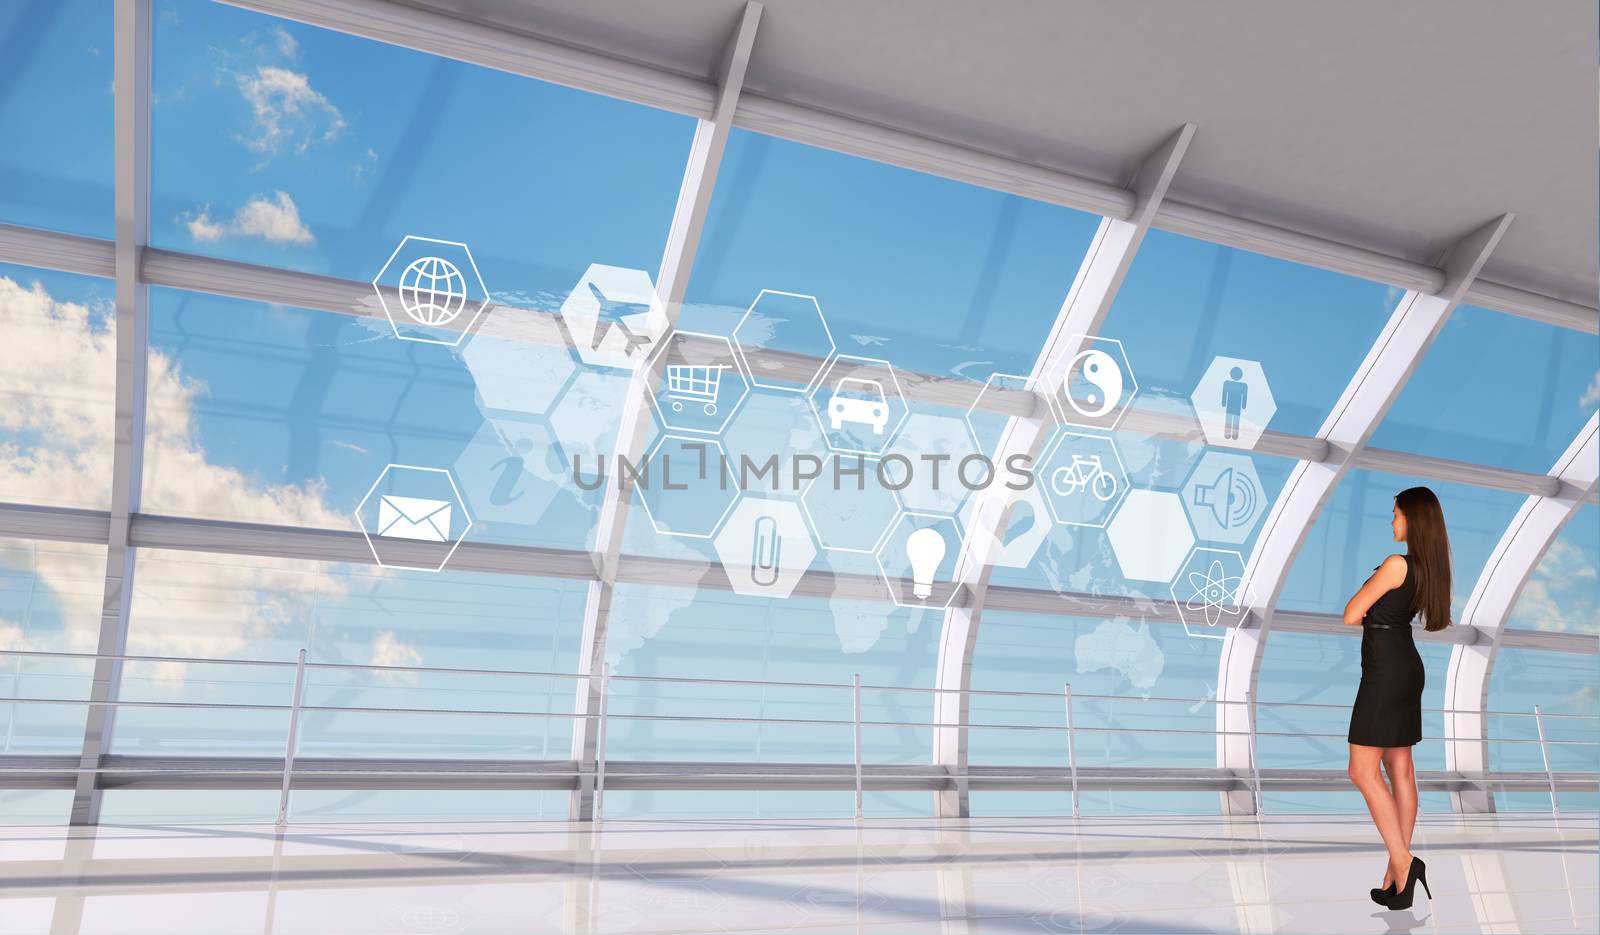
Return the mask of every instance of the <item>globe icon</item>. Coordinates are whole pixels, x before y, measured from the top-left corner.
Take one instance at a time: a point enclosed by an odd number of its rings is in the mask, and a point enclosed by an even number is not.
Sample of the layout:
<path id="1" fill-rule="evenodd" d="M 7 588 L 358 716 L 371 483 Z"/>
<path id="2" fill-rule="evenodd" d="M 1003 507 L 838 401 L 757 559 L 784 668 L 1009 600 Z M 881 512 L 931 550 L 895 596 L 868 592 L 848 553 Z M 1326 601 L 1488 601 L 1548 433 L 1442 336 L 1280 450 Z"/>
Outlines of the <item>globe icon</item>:
<path id="1" fill-rule="evenodd" d="M 400 302 L 408 316 L 420 324 L 432 326 L 445 325 L 455 319 L 465 307 L 467 298 L 465 279 L 457 267 L 445 259 L 429 256 L 417 259 L 408 265 L 400 276 L 399 291 Z"/>

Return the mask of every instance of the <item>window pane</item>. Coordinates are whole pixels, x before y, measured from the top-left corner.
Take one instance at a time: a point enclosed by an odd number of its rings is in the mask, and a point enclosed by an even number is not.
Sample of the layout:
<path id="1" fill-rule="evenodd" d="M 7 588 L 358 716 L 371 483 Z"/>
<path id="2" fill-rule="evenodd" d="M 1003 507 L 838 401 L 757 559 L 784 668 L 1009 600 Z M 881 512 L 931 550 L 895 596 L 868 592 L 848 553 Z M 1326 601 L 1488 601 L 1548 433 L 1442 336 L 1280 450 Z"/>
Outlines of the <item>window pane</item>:
<path id="1" fill-rule="evenodd" d="M 475 541 L 583 548 L 592 536 L 598 493 L 574 485 L 565 452 L 612 446 L 625 380 L 595 370 L 577 377 L 568 349 L 497 336 L 502 322 L 543 313 L 503 306 L 492 309 L 464 350 L 395 339 L 386 320 L 267 305 L 166 289 L 151 289 L 150 430 L 146 441 L 143 508 L 147 512 L 329 528 L 355 529 L 354 512 L 389 464 L 449 470 L 472 525 L 466 536 Z M 483 384 L 467 365 L 477 352 L 514 347 L 522 376 L 506 409 L 487 409 Z"/>
<path id="2" fill-rule="evenodd" d="M 139 585 L 131 611 L 128 646 L 133 654 L 218 658 L 222 663 L 131 663 L 125 668 L 123 698 L 130 700 L 285 705 L 292 699 L 294 666 L 261 667 L 227 663 L 227 659 L 292 662 L 302 646 L 312 664 L 574 672 L 585 588 L 582 583 L 520 576 L 449 572 L 434 574 L 261 557 L 142 551 L 136 569 Z M 324 712 L 304 713 L 298 750 L 304 757 L 469 757 L 566 759 L 570 749 L 570 720 L 563 717 L 496 717 L 476 715 Z M 575 695 L 571 680 L 534 677 L 309 668 L 302 703 L 312 706 L 570 712 Z M 200 710 L 128 708 L 118 716 L 114 751 L 129 754 L 282 756 L 287 721 L 286 711 L 231 711 L 224 720 Z"/>
<path id="3" fill-rule="evenodd" d="M 1405 552 L 1404 544 L 1393 542 L 1391 525 L 1394 496 L 1410 486 L 1428 485 L 1441 501 L 1452 552 L 1453 623 L 1459 623 L 1459 615 L 1493 549 L 1525 498 L 1521 494 L 1356 469 L 1349 472 L 1330 497 L 1291 567 L 1279 605 L 1291 609 L 1341 614 L 1348 600 L 1387 555 Z"/>
<path id="4" fill-rule="evenodd" d="M 1207 768 L 1215 767 L 1215 684 L 1221 640 L 1189 636 L 1183 627 L 1149 620 L 1036 615 L 985 611 L 971 671 L 974 690 L 1032 692 L 1038 695 L 974 695 L 971 710 L 971 723 L 1059 728 L 1047 731 L 971 730 L 969 760 L 971 764 L 1066 767 L 1067 763 L 1064 685 L 1071 684 L 1078 765 Z M 1220 803 L 1216 793 L 1111 791 L 1082 793 L 1080 807 L 1087 813 L 1136 812 L 1215 813 Z M 990 793 L 974 797 L 985 801 L 985 814 L 1071 814 L 1071 801 L 1064 789 L 1051 791 Z M 1191 731 L 1195 734 L 1160 733 L 1156 730 Z"/>
<path id="5" fill-rule="evenodd" d="M 1600 343 L 1594 336 L 1467 305 L 1454 311 L 1370 441 L 1375 446 L 1540 473 L 1548 472 L 1595 410 L 1600 396 L 1596 358 Z"/>
<path id="6" fill-rule="evenodd" d="M 12 0 L 0 7 L 0 126 L 5 127 L 5 145 L 0 147 L 0 221 L 110 239 L 113 235 L 113 4 L 102 0 Z"/>
<path id="7" fill-rule="evenodd" d="M 936 612 L 901 609 L 883 602 L 795 597 L 777 602 L 718 591 L 625 584 L 615 590 L 607 646 L 613 677 L 607 733 L 607 754 L 618 759 L 849 763 L 852 758 L 852 675 L 859 673 L 864 686 L 931 687 L 941 618 Z M 847 815 L 854 806 L 850 794 L 769 791 L 724 797 L 643 790 L 606 796 L 606 816 L 678 814 L 721 815 Z M 890 723 L 862 730 L 863 760 L 871 763 L 924 764 L 931 746 L 930 729 L 907 722 L 927 722 L 932 705 L 928 694 L 863 688 L 862 720 Z M 926 794 L 888 793 L 869 797 L 866 806 L 875 814 L 923 815 L 929 810 Z M 830 724 L 774 724 L 631 720 L 628 715 L 717 716 L 835 721 Z M 693 684 L 628 680 L 634 676 L 826 683 L 832 687 Z"/>
<path id="8" fill-rule="evenodd" d="M 106 546 L 0 538 L 0 650 L 44 652 L 94 652 L 97 644 L 106 566 Z M 86 707 L 74 705 L 0 703 L 0 753 L 75 755 L 82 751 Z M 83 700 L 89 697 L 93 671 L 92 663 L 71 659 L 0 654 L 0 699 Z"/>
<path id="9" fill-rule="evenodd" d="M 114 289 L 109 281 L 0 263 L 0 325 L 10 348 L 0 372 L 0 501 L 55 506 L 104 509 L 110 508 L 116 368 Z"/>
<path id="10" fill-rule="evenodd" d="M 1600 583 L 1595 572 L 1600 566 L 1600 507 L 1588 504 L 1581 507 L 1550 545 L 1520 593 L 1507 621 L 1507 626 L 1542 630 L 1600 634 Z"/>
<path id="11" fill-rule="evenodd" d="M 1099 220 L 1091 215 L 737 129 L 731 133 L 687 298 L 695 313 L 731 328 L 764 288 L 815 296 L 840 353 L 889 359 L 898 370 L 986 379 L 991 371 L 1028 373 L 1061 305 Z"/>
<path id="12" fill-rule="evenodd" d="M 469 243 L 483 279 L 494 295 L 562 299 L 591 262 L 655 271 L 660 261 L 695 122 L 691 119 L 484 68 L 198 0 L 159 0 L 152 81 L 157 98 L 152 137 L 152 243 L 158 246 L 316 272 L 357 281 L 372 280 L 401 237 L 410 234 Z"/>
<path id="13" fill-rule="evenodd" d="M 1592 653 L 1561 653 L 1505 646 L 1499 650 L 1489 679 L 1488 710 L 1500 713 L 1488 719 L 1488 737 L 1503 741 L 1489 743 L 1490 769 L 1542 772 L 1544 767 L 1535 719 L 1531 715 L 1536 704 L 1543 715 L 1550 769 L 1558 772 L 1573 771 L 1594 774 L 1600 767 L 1600 700 L 1595 689 L 1600 680 L 1600 657 Z M 1549 811 L 1549 792 L 1518 792 L 1496 793 L 1499 807 L 1515 810 Z M 1594 811 L 1600 804 L 1600 794 L 1564 792 L 1560 794 L 1560 808 L 1571 811 Z"/>
<path id="14" fill-rule="evenodd" d="M 1392 287 L 1153 229 L 1146 236 L 1100 333 L 1123 341 L 1144 402 L 1163 396 L 1187 402 L 1216 356 L 1259 361 L 1277 407 L 1267 428 L 1305 435 L 1316 433 L 1389 317 L 1401 293 Z"/>

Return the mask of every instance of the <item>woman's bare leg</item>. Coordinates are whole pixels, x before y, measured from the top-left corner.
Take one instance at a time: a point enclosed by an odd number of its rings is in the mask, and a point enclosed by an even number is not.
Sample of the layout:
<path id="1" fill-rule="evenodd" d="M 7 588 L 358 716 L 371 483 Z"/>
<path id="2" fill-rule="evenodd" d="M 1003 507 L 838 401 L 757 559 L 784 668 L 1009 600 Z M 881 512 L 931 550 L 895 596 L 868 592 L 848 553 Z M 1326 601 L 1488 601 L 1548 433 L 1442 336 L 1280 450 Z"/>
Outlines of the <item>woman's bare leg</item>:
<path id="1" fill-rule="evenodd" d="M 1392 879 L 1397 880 L 1409 871 L 1411 856 L 1408 844 L 1401 828 L 1396 800 L 1384 782 L 1380 769 L 1384 748 L 1350 744 L 1349 776 L 1363 796 L 1371 816 L 1388 852 Z"/>
<path id="2" fill-rule="evenodd" d="M 1396 807 L 1400 829 L 1408 852 L 1412 840 L 1418 808 L 1418 797 L 1411 747 L 1406 747 L 1383 748 L 1382 761 Z M 1390 879 L 1386 877 L 1383 885 L 1388 886 Z"/>

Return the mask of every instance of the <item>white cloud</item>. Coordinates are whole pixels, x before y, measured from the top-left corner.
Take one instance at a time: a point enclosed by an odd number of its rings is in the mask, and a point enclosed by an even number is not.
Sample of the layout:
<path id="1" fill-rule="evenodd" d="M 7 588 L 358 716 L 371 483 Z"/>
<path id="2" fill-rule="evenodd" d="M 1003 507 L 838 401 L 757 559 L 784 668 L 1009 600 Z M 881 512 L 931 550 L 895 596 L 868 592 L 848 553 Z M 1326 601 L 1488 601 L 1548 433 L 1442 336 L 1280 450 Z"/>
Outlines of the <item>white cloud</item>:
<path id="1" fill-rule="evenodd" d="M 109 314 L 80 304 L 55 302 L 39 283 L 29 287 L 0 275 L 0 328 L 11 349 L 0 372 L 0 489 L 8 501 L 106 509 L 113 456 L 115 337 Z M 128 645 L 130 653 L 219 656 L 240 652 L 253 640 L 306 628 L 318 601 L 342 597 L 348 580 L 333 566 L 299 560 L 209 554 L 150 551 L 140 555 Z M 325 504 L 321 486 L 271 484 L 211 461 L 200 443 L 194 404 L 206 387 L 182 374 L 176 362 L 158 350 L 149 353 L 144 500 L 146 508 L 171 515 L 216 516 L 325 528 L 354 529 L 352 515 Z M 0 615 L 0 644 L 93 653 L 97 643 L 105 565 L 104 546 L 0 540 L 0 573 L 22 571 L 59 611 L 60 627 Z"/>
<path id="2" fill-rule="evenodd" d="M 293 59 L 297 57 L 298 51 L 298 43 L 294 36 L 281 26 L 274 26 L 273 31 L 273 37 L 277 45 L 279 53 L 286 58 Z"/>
<path id="3" fill-rule="evenodd" d="M 298 154 L 303 154 L 313 143 L 330 141 L 338 137 L 347 125 L 340 112 L 325 96 L 313 89 L 307 75 L 276 66 L 260 65 L 253 74 L 239 74 L 236 79 L 241 93 L 253 110 L 253 134 L 244 140 L 246 145 L 270 158 L 275 155 L 286 145 Z"/>
<path id="4" fill-rule="evenodd" d="M 1596 569 L 1586 553 L 1567 539 L 1557 538 L 1553 542 L 1525 585 L 1511 613 L 1511 625 L 1550 631 L 1573 632 L 1592 632 L 1595 620 L 1600 617 L 1600 603 L 1597 599 Z"/>
<path id="5" fill-rule="evenodd" d="M 1581 397 L 1579 403 L 1580 408 L 1587 408 L 1595 405 L 1600 402 L 1600 370 L 1597 370 L 1590 384 Z"/>
<path id="6" fill-rule="evenodd" d="M 369 664 L 376 666 L 411 667 L 421 665 L 423 657 L 420 652 L 413 647 L 401 641 L 393 631 L 382 631 L 374 638 L 372 655 Z M 380 672 L 377 677 L 392 684 L 416 684 L 417 678 L 416 673 L 394 672 Z"/>
<path id="7" fill-rule="evenodd" d="M 315 237 L 301 219 L 294 201 L 286 192 L 279 190 L 270 195 L 255 194 L 228 222 L 222 223 L 212 218 L 210 205 L 204 206 L 192 214 L 180 216 L 178 220 L 185 225 L 193 239 L 202 242 L 215 242 L 227 237 L 256 237 L 272 243 L 305 245 L 314 243 Z"/>

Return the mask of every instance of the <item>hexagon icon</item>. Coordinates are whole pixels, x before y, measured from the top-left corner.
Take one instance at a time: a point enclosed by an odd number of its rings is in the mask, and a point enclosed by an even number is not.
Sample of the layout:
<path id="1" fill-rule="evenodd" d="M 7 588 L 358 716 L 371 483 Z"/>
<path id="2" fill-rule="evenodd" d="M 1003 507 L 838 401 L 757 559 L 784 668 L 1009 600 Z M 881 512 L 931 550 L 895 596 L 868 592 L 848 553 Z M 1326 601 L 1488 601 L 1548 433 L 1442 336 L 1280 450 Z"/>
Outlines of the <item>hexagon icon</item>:
<path id="1" fill-rule="evenodd" d="M 742 490 L 797 496 L 818 473 L 829 454 L 806 400 L 795 394 L 754 388 L 720 439 Z"/>
<path id="2" fill-rule="evenodd" d="M 835 451 L 860 453 L 876 457 L 883 454 L 901 425 L 909 415 L 909 408 L 892 365 L 886 360 L 845 355 L 837 355 L 807 396 L 828 446 Z"/>
<path id="3" fill-rule="evenodd" d="M 958 588 L 954 577 L 962 545 L 960 528 L 951 516 L 902 512 L 878 547 L 875 557 L 892 599 L 898 606 L 916 608 L 943 608 L 950 604 Z"/>
<path id="4" fill-rule="evenodd" d="M 563 477 L 559 463 L 553 463 L 554 445 L 547 426 L 541 421 L 514 422 L 508 419 L 484 422 L 454 463 L 454 476 L 459 478 L 475 520 L 484 524 L 497 541 L 505 538 L 501 533 L 512 532 L 511 538 L 529 538 L 559 492 L 571 487 L 570 477 Z M 509 530 L 494 528 L 501 524 L 514 528 Z"/>
<path id="5" fill-rule="evenodd" d="M 1061 421 L 1067 424 L 1106 430 L 1114 428 L 1139 390 L 1122 342 L 1116 339 L 1079 334 L 1074 339 L 1077 350 L 1070 359 L 1063 373 L 1053 374 L 1046 384 L 1054 388 L 1049 396 Z"/>
<path id="6" fill-rule="evenodd" d="M 746 495 L 742 498 L 714 540 L 714 545 L 732 588 L 736 593 L 759 597 L 786 598 L 792 593 L 817 553 L 800 507 L 794 501 Z"/>
<path id="7" fill-rule="evenodd" d="M 1049 430 L 1055 413 L 1048 396 L 1043 392 L 1038 381 L 1031 377 L 999 373 L 990 376 L 967 412 L 965 417 L 973 439 L 979 451 L 992 453 L 998 450 L 1006 426 L 1011 418 L 1032 418 L 1045 423 L 1045 429 Z"/>
<path id="8" fill-rule="evenodd" d="M 473 380 L 485 411 L 509 412 L 524 415 L 545 414 L 578 370 L 564 346 L 550 346 L 547 335 L 554 322 L 547 313 L 534 310 L 498 305 L 460 355 Z"/>
<path id="9" fill-rule="evenodd" d="M 735 347 L 753 385 L 766 389 L 805 394 L 813 387 L 835 350 L 835 344 L 819 306 L 813 296 L 763 289 L 732 332 Z M 816 364 L 797 364 L 796 360 L 815 360 Z"/>
<path id="10" fill-rule="evenodd" d="M 658 418 L 667 430 L 714 434 L 722 432 L 749 394 L 750 384 L 738 366 L 731 342 L 724 336 L 681 330 L 676 330 L 661 341 L 649 363 L 648 386 Z"/>
<path id="11" fill-rule="evenodd" d="M 1104 527 L 1128 493 L 1130 484 L 1117 449 L 1109 436 L 1064 431 L 1045 457 L 1038 472 L 1038 482 L 1044 486 L 1046 499 L 1058 523 L 1065 525 Z"/>
<path id="12" fill-rule="evenodd" d="M 447 469 L 390 463 L 385 467 L 356 508 L 355 516 L 376 562 L 382 567 L 396 567 L 437 572 L 443 568 L 473 525 L 452 474 Z"/>
<path id="13" fill-rule="evenodd" d="M 1244 543 L 1266 510 L 1266 499 L 1263 486 L 1251 456 L 1218 451 L 1206 451 L 1182 489 L 1183 502 L 1199 539 L 1237 545 Z"/>
<path id="14" fill-rule="evenodd" d="M 907 418 L 880 462 L 890 485 L 895 488 L 905 509 L 913 512 L 957 514 L 974 489 L 995 482 L 996 471 L 992 462 L 975 447 L 964 419 L 916 411 Z"/>
<path id="15" fill-rule="evenodd" d="M 1256 361 L 1220 356 L 1214 359 L 1196 386 L 1191 401 L 1208 443 L 1215 446 L 1250 449 L 1258 442 L 1276 411 L 1276 404 L 1260 363 Z"/>
<path id="16" fill-rule="evenodd" d="M 986 542 L 990 564 L 998 567 L 1025 568 L 1029 566 L 1051 531 L 1053 516 L 1047 506 L 1039 483 L 1035 482 L 1022 491 L 1004 490 L 1012 500 L 1003 529 L 990 528 L 1000 519 L 1001 513 L 992 513 L 984 517 L 978 516 L 979 506 L 986 500 L 982 493 L 973 496 L 962 515 L 972 547 L 976 547 L 979 537 L 988 536 L 992 541 Z"/>
<path id="17" fill-rule="evenodd" d="M 374 278 L 372 284 L 396 337 L 405 340 L 457 347 L 489 304 L 489 296 L 468 247 L 464 243 L 411 235 L 406 235 Z"/>
<path id="18" fill-rule="evenodd" d="M 1223 639 L 1228 629 L 1242 621 L 1253 602 L 1254 592 L 1245 576 L 1246 568 L 1244 557 L 1238 551 L 1204 548 L 1196 548 L 1187 557 L 1171 582 L 1170 591 L 1187 633 L 1192 636 Z"/>
<path id="19" fill-rule="evenodd" d="M 900 507 L 895 494 L 884 482 L 878 471 L 879 461 L 859 454 L 834 454 L 824 460 L 821 472 L 806 486 L 801 495 L 801 504 L 810 519 L 820 544 L 827 550 L 866 554 L 873 553 L 900 512 Z"/>
<path id="20" fill-rule="evenodd" d="M 1170 582 L 1194 544 L 1194 536 L 1180 496 L 1172 491 L 1157 491 L 1140 488 L 1131 490 L 1107 528 L 1107 535 L 1120 568 L 1127 579 L 1155 582 Z"/>
<path id="21" fill-rule="evenodd" d="M 558 311 L 575 350 L 586 365 L 634 370 L 648 359 L 671 324 L 649 274 L 645 271 L 591 263 Z"/>
<path id="22" fill-rule="evenodd" d="M 739 493 L 722 447 L 716 440 L 662 434 L 639 467 L 635 488 L 656 533 L 702 539 L 710 539 L 734 505 Z"/>

